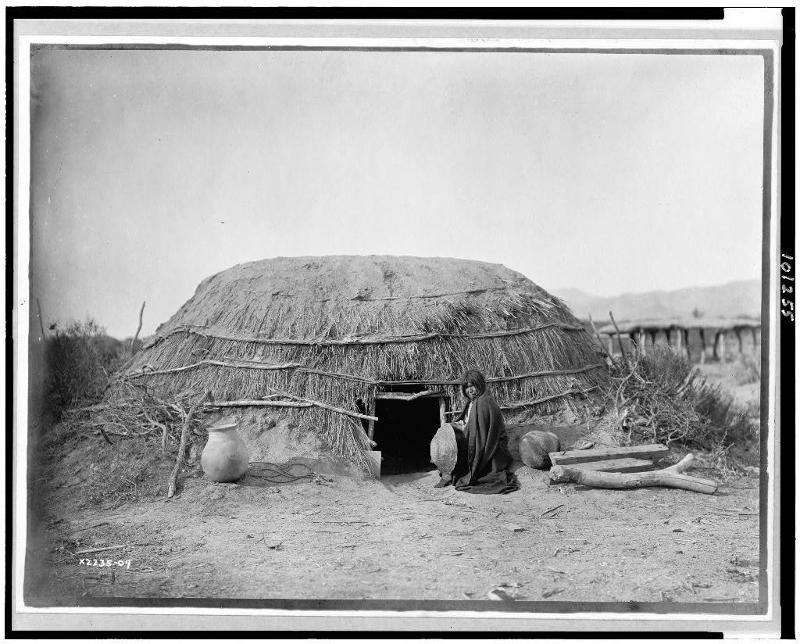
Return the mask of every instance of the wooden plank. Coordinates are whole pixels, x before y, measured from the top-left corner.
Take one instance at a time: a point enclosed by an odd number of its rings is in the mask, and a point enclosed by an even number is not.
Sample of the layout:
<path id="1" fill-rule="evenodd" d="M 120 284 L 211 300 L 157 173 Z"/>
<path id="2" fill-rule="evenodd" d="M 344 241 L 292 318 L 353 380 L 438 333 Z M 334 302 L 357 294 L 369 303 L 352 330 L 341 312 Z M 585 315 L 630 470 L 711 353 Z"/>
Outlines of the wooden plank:
<path id="1" fill-rule="evenodd" d="M 367 457 L 369 466 L 370 468 L 370 472 L 375 479 L 381 479 L 381 451 L 367 451 L 363 453 L 365 453 Z"/>
<path id="2" fill-rule="evenodd" d="M 573 450 L 562 452 L 554 452 L 549 454 L 553 465 L 560 465 L 626 458 L 648 458 L 656 460 L 664 456 L 669 452 L 669 448 L 660 444 L 621 447 L 581 450 Z"/>
<path id="3" fill-rule="evenodd" d="M 446 398 L 443 396 L 439 398 L 439 401 L 440 427 L 447 422 L 446 407 Z"/>
<path id="4" fill-rule="evenodd" d="M 370 441 L 374 442 L 375 420 L 368 420 L 368 429 L 367 433 Z M 376 406 L 374 398 L 370 404 L 369 415 L 375 417 L 375 410 Z"/>
<path id="5" fill-rule="evenodd" d="M 650 470 L 655 467 L 652 461 L 643 459 L 629 458 L 615 459 L 581 463 L 577 463 L 572 466 L 587 470 L 609 472 L 640 472 Z"/>

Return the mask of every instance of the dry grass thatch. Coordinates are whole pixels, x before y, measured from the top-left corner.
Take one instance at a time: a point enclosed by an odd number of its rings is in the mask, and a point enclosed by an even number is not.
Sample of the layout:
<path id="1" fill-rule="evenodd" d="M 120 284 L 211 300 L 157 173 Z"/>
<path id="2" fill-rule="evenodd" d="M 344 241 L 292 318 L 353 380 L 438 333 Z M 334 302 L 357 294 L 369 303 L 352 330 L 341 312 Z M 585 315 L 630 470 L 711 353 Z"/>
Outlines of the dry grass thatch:
<path id="1" fill-rule="evenodd" d="M 360 398 L 366 410 L 374 409 L 375 392 L 415 384 L 447 393 L 451 410 L 462 404 L 458 379 L 467 368 L 478 368 L 488 376 L 493 395 L 514 421 L 576 405 L 583 395 L 607 383 L 607 369 L 583 327 L 563 303 L 523 276 L 500 265 L 441 258 L 370 256 L 366 257 L 303 257 L 270 259 L 236 266 L 204 280 L 193 295 L 128 364 L 121 377 L 164 396 L 210 391 L 215 401 L 268 400 L 285 405 L 268 409 L 276 415 L 294 414 L 301 423 L 319 430 L 335 453 L 361 462 L 366 443 L 360 420 L 329 408 L 355 413 Z"/>

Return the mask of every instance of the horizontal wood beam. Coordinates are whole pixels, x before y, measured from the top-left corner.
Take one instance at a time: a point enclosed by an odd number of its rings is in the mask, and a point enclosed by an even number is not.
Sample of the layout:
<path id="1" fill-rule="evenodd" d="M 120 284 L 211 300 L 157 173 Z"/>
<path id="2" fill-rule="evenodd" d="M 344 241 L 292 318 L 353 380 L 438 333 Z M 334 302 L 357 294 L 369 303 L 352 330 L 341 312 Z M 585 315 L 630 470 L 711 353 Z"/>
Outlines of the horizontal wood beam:
<path id="1" fill-rule="evenodd" d="M 226 362 L 218 360 L 206 359 L 184 366 L 161 370 L 144 370 L 139 372 L 124 374 L 123 379 L 134 379 L 147 376 L 153 376 L 177 373 L 193 369 L 208 367 L 215 367 L 232 369 L 276 371 L 287 370 L 337 379 L 350 380 L 380 386 L 405 385 L 440 386 L 457 386 L 461 384 L 461 380 L 440 379 L 416 380 L 376 380 L 357 375 L 337 372 L 330 372 L 306 367 L 298 363 L 266 364 L 255 361 Z M 486 379 L 487 383 L 507 382 L 531 378 L 564 375 L 572 375 L 598 369 L 608 369 L 604 363 L 594 363 L 583 367 L 535 372 L 503 377 L 490 377 Z"/>
<path id="2" fill-rule="evenodd" d="M 440 338 L 473 339 L 487 339 L 513 336 L 541 331 L 552 328 L 556 328 L 566 331 L 587 332 L 583 326 L 557 322 L 553 322 L 534 327 L 527 327 L 505 331 L 500 331 L 466 334 L 444 333 L 436 333 L 379 337 L 371 337 L 336 339 L 310 339 L 306 340 L 282 338 L 269 338 L 253 336 L 240 336 L 213 332 L 203 327 L 183 326 L 171 330 L 150 340 L 144 349 L 149 348 L 173 335 L 184 334 L 192 334 L 213 339 L 241 342 L 276 345 L 301 346 L 336 346 L 359 345 L 376 345 L 421 342 Z"/>
<path id="3" fill-rule="evenodd" d="M 639 472 L 648 470 L 653 468 L 654 464 L 651 460 L 632 458 L 621 458 L 581 463 L 575 463 L 573 467 L 587 470 L 609 472 Z"/>
<path id="4" fill-rule="evenodd" d="M 582 450 L 574 450 L 550 453 L 551 462 L 555 465 L 564 465 L 616 459 L 623 458 L 647 458 L 656 460 L 664 456 L 669 452 L 669 447 L 659 444 L 625 447 L 618 447 Z"/>
<path id="5" fill-rule="evenodd" d="M 399 392 L 377 392 L 375 395 L 375 399 L 380 400 L 388 400 L 411 401 L 423 398 L 437 398 L 445 395 L 442 391 L 437 391 L 425 390 L 425 391 L 413 393 Z"/>

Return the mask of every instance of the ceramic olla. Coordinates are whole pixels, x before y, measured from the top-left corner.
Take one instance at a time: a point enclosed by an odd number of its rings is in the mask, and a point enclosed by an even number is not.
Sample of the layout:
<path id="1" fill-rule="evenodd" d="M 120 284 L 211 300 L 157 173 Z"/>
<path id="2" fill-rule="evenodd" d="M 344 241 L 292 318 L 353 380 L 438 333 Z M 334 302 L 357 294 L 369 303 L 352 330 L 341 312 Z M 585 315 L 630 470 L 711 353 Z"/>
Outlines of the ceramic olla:
<path id="1" fill-rule="evenodd" d="M 237 432 L 238 422 L 227 422 L 226 423 L 214 425 L 208 428 L 208 439 L 201 456 L 201 465 L 205 475 L 213 481 L 222 482 L 232 482 L 238 480 L 247 472 L 249 463 L 249 455 L 246 445 Z"/>

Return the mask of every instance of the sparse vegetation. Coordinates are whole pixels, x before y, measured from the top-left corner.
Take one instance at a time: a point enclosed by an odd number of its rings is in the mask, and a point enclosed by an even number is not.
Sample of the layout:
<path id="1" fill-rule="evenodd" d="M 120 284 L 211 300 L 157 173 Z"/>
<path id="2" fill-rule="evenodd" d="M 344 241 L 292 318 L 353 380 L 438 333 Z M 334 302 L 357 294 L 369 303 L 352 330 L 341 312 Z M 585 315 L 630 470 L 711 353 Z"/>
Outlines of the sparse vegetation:
<path id="1" fill-rule="evenodd" d="M 742 354 L 736 359 L 734 374 L 736 384 L 739 385 L 755 383 L 761 381 L 761 366 L 759 358 L 748 354 Z"/>
<path id="2" fill-rule="evenodd" d="M 89 404 L 101 398 L 112 374 L 121 366 L 126 354 L 122 343 L 106 335 L 102 326 L 92 319 L 74 321 L 61 328 L 56 323 L 50 327 L 52 332 L 46 339 L 45 351 L 46 373 L 46 400 L 47 410 L 54 421 L 58 421 L 65 410 L 76 405 Z"/>
<path id="3" fill-rule="evenodd" d="M 603 420 L 626 443 L 658 442 L 669 445 L 675 443 L 691 449 L 701 449 L 725 455 L 730 446 L 756 440 L 758 436 L 758 423 L 753 418 L 750 409 L 740 406 L 728 392 L 719 385 L 710 384 L 686 358 L 666 347 L 657 347 L 648 354 L 614 358 L 611 367 L 611 385 L 608 392 L 609 408 Z"/>

